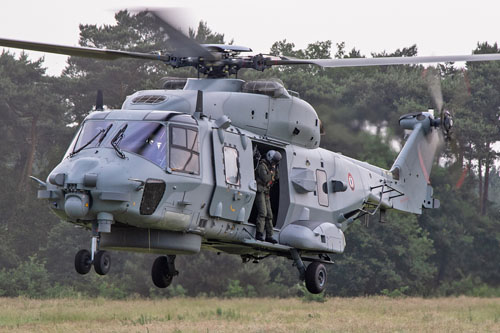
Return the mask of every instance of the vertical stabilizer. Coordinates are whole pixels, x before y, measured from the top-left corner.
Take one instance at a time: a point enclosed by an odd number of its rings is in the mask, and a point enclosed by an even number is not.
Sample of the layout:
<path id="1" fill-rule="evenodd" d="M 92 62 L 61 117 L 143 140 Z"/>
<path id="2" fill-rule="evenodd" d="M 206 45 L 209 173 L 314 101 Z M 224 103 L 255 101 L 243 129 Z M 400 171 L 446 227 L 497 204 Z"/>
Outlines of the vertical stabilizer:
<path id="1" fill-rule="evenodd" d="M 439 201 L 432 198 L 432 188 L 430 184 L 430 174 L 434 160 L 441 142 L 439 125 L 440 119 L 435 120 L 431 113 L 425 112 L 420 112 L 406 115 L 400 118 L 400 126 L 406 129 L 412 130 L 410 135 L 402 150 L 391 168 L 393 179 L 397 181 L 404 196 L 398 198 L 393 201 L 393 208 L 404 211 L 420 214 L 423 208 L 435 208 L 439 207 Z"/>

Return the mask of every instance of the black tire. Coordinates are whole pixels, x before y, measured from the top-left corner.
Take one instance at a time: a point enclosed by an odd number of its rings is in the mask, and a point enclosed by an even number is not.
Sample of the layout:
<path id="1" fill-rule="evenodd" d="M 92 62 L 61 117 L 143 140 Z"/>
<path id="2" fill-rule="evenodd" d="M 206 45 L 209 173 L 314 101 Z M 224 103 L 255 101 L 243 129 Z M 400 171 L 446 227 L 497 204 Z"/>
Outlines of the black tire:
<path id="1" fill-rule="evenodd" d="M 105 275 L 109 272 L 111 265 L 111 258 L 110 254 L 106 251 L 99 251 L 95 254 L 94 259 L 94 268 L 97 274 L 101 275 Z"/>
<path id="2" fill-rule="evenodd" d="M 90 270 L 92 265 L 91 255 L 89 251 L 84 249 L 81 250 L 76 253 L 75 258 L 75 269 L 79 274 L 83 275 L 87 274 Z"/>
<path id="3" fill-rule="evenodd" d="M 318 262 L 312 262 L 306 269 L 305 281 L 306 287 L 309 292 L 313 294 L 319 294 L 325 289 L 327 280 L 327 272 L 325 267 L 322 263 Z"/>
<path id="4" fill-rule="evenodd" d="M 168 258 L 165 256 L 161 256 L 156 258 L 153 264 L 152 269 L 152 279 L 155 286 L 159 288 L 167 288 L 172 282 L 173 276 L 173 272 L 169 272 Z"/>

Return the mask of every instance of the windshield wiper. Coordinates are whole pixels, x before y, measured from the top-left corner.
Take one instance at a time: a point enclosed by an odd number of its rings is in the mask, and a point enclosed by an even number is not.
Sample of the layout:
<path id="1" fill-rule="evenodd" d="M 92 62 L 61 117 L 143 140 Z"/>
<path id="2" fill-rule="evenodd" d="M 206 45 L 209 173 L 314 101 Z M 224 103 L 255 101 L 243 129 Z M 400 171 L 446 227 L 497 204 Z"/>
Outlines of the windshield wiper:
<path id="1" fill-rule="evenodd" d="M 100 131 L 85 144 L 75 151 L 74 151 L 71 153 L 70 153 L 69 157 L 72 157 L 81 151 L 89 146 L 95 139 L 101 135 L 106 132 L 107 134 L 107 130 L 105 129 L 101 129 Z M 100 140 L 99 143 L 101 142 Z M 109 127 L 108 128 L 109 130 Z"/>
<path id="2" fill-rule="evenodd" d="M 103 141 L 113 125 L 114 124 L 109 124 L 104 133 L 100 138 L 98 142 L 98 146 L 100 146 L 100 145 Z"/>
<path id="3" fill-rule="evenodd" d="M 125 154 L 123 153 L 119 147 L 119 145 L 122 139 L 123 139 L 123 135 L 128 126 L 128 124 L 125 124 L 117 133 L 113 138 L 111 141 L 111 145 L 115 150 L 118 156 L 123 159 L 125 158 Z"/>

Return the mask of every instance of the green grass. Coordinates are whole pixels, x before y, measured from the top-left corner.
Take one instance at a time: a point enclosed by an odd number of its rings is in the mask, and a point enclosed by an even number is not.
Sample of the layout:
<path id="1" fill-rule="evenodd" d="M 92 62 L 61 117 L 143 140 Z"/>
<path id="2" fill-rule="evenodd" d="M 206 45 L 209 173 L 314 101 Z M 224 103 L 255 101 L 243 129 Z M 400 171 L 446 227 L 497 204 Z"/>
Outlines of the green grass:
<path id="1" fill-rule="evenodd" d="M 367 297 L 369 298 L 327 298 L 324 303 L 314 302 L 305 302 L 299 299 L 227 299 L 205 298 L 180 298 L 160 300 L 136 300 L 116 301 L 101 299 L 76 299 L 34 300 L 23 298 L 0 298 L 0 331 L 45 332 L 230 332 L 238 331 L 253 332 L 454 332 L 500 332 L 500 298 L 476 298 L 468 297 L 428 299 L 408 298 Z"/>

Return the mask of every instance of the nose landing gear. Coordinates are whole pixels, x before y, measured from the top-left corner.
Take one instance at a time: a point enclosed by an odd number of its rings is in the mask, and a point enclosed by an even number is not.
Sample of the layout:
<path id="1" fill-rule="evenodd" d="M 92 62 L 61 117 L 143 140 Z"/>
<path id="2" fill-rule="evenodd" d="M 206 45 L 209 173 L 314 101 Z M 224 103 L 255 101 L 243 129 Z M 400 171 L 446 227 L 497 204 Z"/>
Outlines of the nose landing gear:
<path id="1" fill-rule="evenodd" d="M 109 272 L 111 265 L 111 258 L 110 254 L 106 251 L 98 251 L 94 256 L 93 260 L 89 251 L 85 249 L 81 249 L 83 250 L 78 251 L 75 257 L 75 269 L 79 274 L 83 275 L 88 274 L 93 264 L 95 270 L 97 274 L 101 275 L 105 275 Z"/>
<path id="2" fill-rule="evenodd" d="M 85 249 L 78 251 L 75 257 L 75 270 L 80 274 L 84 275 L 88 274 L 93 264 L 95 272 L 100 275 L 105 275 L 109 272 L 111 265 L 111 258 L 110 254 L 106 251 L 98 250 L 99 240 L 99 235 L 97 232 L 93 232 L 92 240 L 91 245 L 91 252 Z"/>

